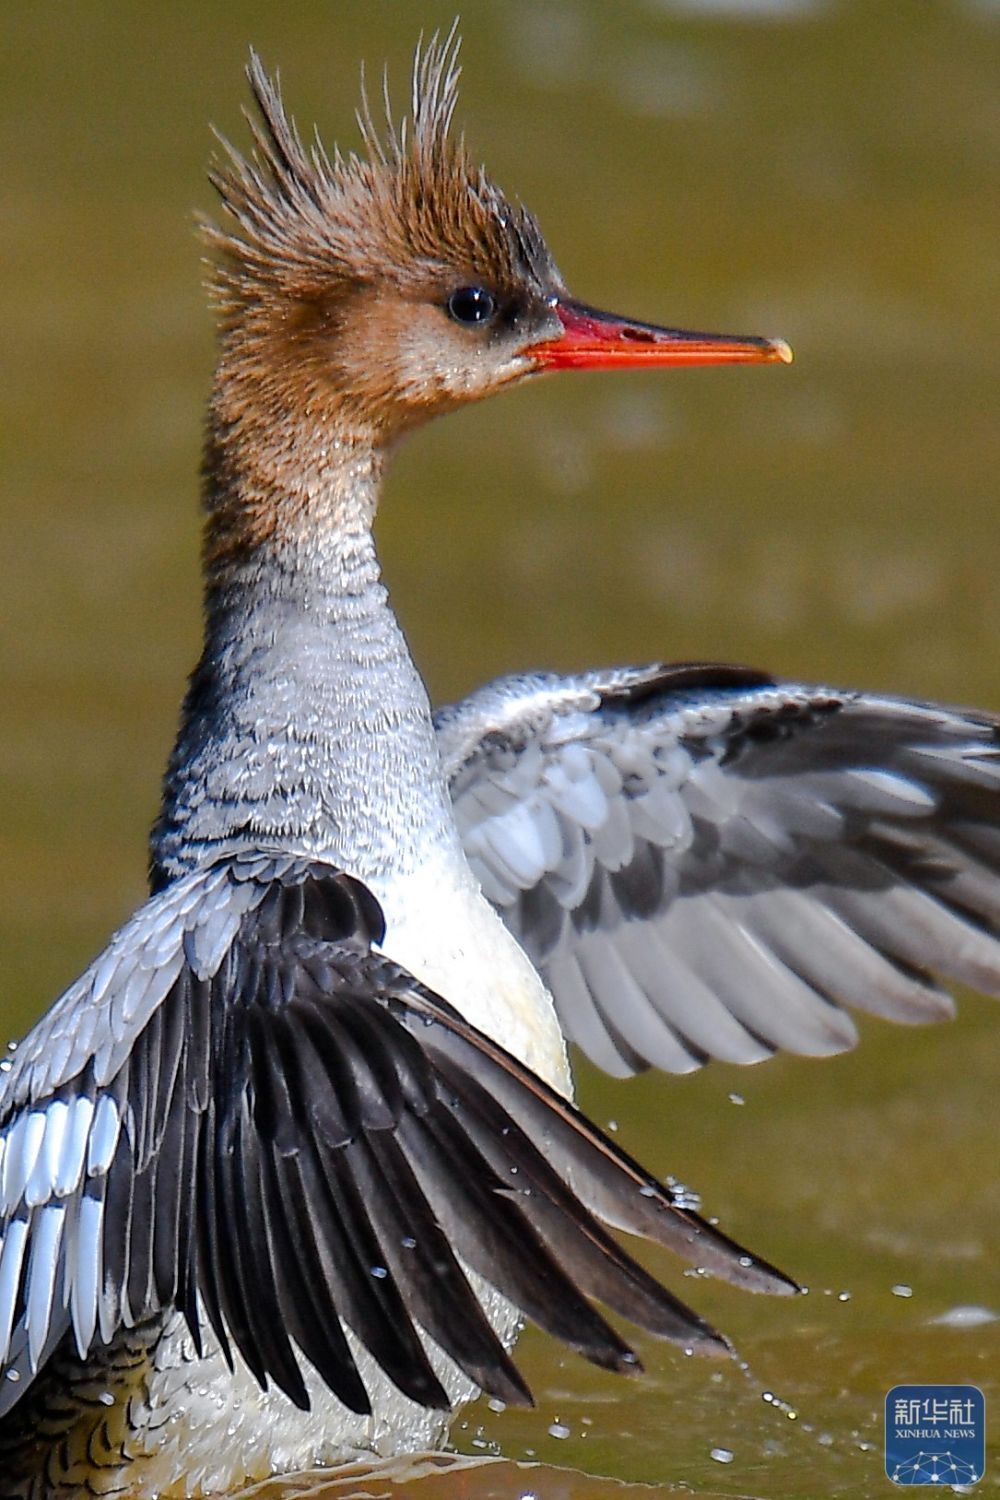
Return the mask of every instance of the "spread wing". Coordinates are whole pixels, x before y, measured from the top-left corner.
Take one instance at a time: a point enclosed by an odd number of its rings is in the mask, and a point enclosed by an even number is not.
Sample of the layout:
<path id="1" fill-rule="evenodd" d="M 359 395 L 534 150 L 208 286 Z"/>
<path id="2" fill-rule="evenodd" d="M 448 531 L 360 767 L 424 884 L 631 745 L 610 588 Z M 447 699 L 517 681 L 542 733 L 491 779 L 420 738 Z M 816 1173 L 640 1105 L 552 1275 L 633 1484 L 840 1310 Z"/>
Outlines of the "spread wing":
<path id="1" fill-rule="evenodd" d="M 954 1005 L 935 975 L 1000 995 L 1000 722 L 992 716 L 916 702 L 777 682 L 746 669 L 709 666 L 652 666 L 563 678 L 547 675 L 500 680 L 436 719 L 462 843 L 485 892 L 539 968 L 553 994 L 565 1032 L 600 1066 L 619 1076 L 650 1066 L 685 1072 L 713 1057 L 748 1064 L 781 1049 L 816 1055 L 846 1050 L 857 1038 L 847 1006 L 909 1024 L 951 1016 Z"/>
<path id="2" fill-rule="evenodd" d="M 789 1291 L 792 1284 L 733 1245 L 638 1168 L 566 1103 L 448 1005 L 371 948 L 382 935 L 382 912 L 364 885 L 321 863 L 262 855 L 227 860 L 174 883 L 143 906 L 13 1054 L 0 1081 L 0 1408 L 13 1405 L 62 1339 L 70 1337 L 81 1355 L 157 1308 L 180 1307 L 198 1344 L 204 1315 L 229 1359 L 235 1347 L 263 1385 L 272 1379 L 296 1404 L 309 1404 L 297 1352 L 305 1356 L 347 1406 L 366 1413 L 369 1401 L 344 1331 L 348 1327 L 407 1396 L 430 1407 L 449 1404 L 424 1348 L 421 1329 L 480 1386 L 509 1403 L 531 1396 L 482 1311 L 464 1267 L 479 1273 L 535 1320 L 597 1363 L 620 1370 L 637 1367 L 630 1349 L 590 1303 L 593 1297 L 655 1332 L 693 1347 L 726 1347 L 724 1341 L 629 1258 L 604 1227 L 609 1223 L 645 1235 L 750 1289 Z"/>

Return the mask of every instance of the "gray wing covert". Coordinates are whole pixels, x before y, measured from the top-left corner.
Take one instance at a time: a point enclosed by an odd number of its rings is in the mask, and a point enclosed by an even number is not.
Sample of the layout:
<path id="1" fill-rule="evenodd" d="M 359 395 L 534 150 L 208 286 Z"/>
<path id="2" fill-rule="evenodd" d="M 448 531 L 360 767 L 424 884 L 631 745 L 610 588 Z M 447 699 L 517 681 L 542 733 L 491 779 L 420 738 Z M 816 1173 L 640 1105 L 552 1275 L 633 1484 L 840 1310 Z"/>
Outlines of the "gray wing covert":
<path id="1" fill-rule="evenodd" d="M 712 1058 L 750 1064 L 780 1048 L 812 1056 L 843 1051 L 857 1040 L 847 1006 L 909 1024 L 951 1016 L 954 1005 L 935 975 L 1000 995 L 1000 732 L 993 716 L 886 697 L 780 683 L 743 668 L 652 666 L 565 678 L 540 676 L 501 680 L 436 718 L 462 842 L 485 892 L 539 968 L 552 992 L 564 1029 L 599 1066 L 620 1077 L 649 1066 L 685 1072 Z"/>
<path id="2" fill-rule="evenodd" d="M 588 1300 L 594 1297 L 655 1332 L 694 1347 L 727 1347 L 718 1335 L 628 1257 L 603 1224 L 642 1233 L 749 1289 L 788 1292 L 793 1284 L 707 1225 L 613 1146 L 567 1104 L 453 1009 L 372 948 L 384 936 L 381 910 L 366 886 L 328 865 L 294 857 L 250 854 L 226 858 L 167 887 L 143 906 L 12 1055 L 0 1088 L 0 1414 L 16 1403 L 61 1340 L 71 1338 L 80 1357 L 160 1308 L 180 1308 L 200 1349 L 203 1318 L 231 1363 L 236 1350 L 263 1386 L 271 1379 L 300 1407 L 310 1404 L 297 1350 L 352 1411 L 371 1409 L 344 1327 L 351 1329 L 403 1393 L 426 1406 L 448 1406 L 448 1397 L 426 1353 L 421 1329 L 477 1384 L 508 1403 L 531 1400 L 526 1385 L 489 1323 L 461 1263 L 478 1272 L 536 1321 L 599 1364 L 625 1370 L 638 1367 L 629 1348 Z"/>

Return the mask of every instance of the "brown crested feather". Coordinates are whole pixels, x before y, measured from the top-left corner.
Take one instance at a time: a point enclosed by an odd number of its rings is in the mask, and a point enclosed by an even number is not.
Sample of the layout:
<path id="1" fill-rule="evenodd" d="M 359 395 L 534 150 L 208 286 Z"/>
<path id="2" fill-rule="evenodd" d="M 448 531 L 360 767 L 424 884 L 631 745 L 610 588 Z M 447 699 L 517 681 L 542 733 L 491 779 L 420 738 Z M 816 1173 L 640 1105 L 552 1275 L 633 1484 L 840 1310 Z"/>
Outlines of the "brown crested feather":
<path id="1" fill-rule="evenodd" d="M 386 124 L 377 127 L 364 88 L 358 117 L 364 154 L 328 152 L 318 137 L 305 142 L 285 107 L 277 81 L 252 53 L 247 72 L 257 113 L 248 114 L 254 147 L 246 156 L 220 136 L 222 152 L 210 175 L 231 222 L 201 226 L 215 257 L 213 289 L 220 316 L 220 350 L 210 408 L 204 469 L 205 567 L 211 593 L 268 545 L 338 530 L 355 503 L 359 468 L 366 469 L 365 493 L 374 492 L 386 446 L 416 425 L 531 373 L 517 358 L 517 336 L 473 339 L 446 316 L 448 298 L 457 287 L 482 282 L 517 310 L 519 337 L 544 331 L 559 279 L 535 220 L 522 206 L 512 204 L 473 161 L 462 138 L 451 133 L 459 75 L 455 29 L 415 51 L 410 115 L 394 124 L 385 91 Z"/>
<path id="2" fill-rule="evenodd" d="M 410 116 L 394 124 L 385 88 L 386 124 L 382 132 L 375 124 L 363 84 L 358 120 L 366 155 L 328 153 L 318 137 L 306 145 L 284 105 L 277 77 L 271 78 L 254 52 L 246 69 L 259 118 L 249 116 L 255 147 L 249 159 L 220 135 L 224 158 L 214 164 L 209 176 L 236 227 L 232 230 L 204 220 L 201 231 L 218 258 L 213 286 L 225 318 L 277 294 L 308 301 L 335 296 L 338 282 L 346 290 L 382 284 L 423 286 L 443 269 L 484 278 L 500 292 L 528 288 L 544 295 L 559 279 L 536 221 L 523 206 L 511 203 L 473 160 L 462 137 L 450 132 L 457 98 L 459 39 L 454 27 L 443 40 L 436 34 L 415 52 Z"/>

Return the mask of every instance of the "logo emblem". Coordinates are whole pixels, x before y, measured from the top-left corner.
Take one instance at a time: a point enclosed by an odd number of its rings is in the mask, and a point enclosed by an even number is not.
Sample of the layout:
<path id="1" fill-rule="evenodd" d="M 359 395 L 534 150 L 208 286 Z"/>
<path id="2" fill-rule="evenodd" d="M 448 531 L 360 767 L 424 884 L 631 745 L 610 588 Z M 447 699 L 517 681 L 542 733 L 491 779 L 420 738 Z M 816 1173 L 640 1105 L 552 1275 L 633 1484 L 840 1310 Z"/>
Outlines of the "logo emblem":
<path id="1" fill-rule="evenodd" d="M 888 1478 L 899 1485 L 971 1485 L 982 1479 L 985 1463 L 985 1404 L 982 1392 L 972 1385 L 916 1384 L 895 1386 L 886 1396 L 885 1419 L 885 1468 Z"/>

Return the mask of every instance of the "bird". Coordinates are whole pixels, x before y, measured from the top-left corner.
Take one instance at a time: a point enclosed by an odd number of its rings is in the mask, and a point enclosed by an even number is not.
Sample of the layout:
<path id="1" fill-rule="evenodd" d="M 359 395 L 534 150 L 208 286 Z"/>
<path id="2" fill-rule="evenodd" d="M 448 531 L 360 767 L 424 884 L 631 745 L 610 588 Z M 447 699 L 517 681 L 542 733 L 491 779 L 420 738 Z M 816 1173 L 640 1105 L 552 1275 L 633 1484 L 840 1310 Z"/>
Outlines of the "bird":
<path id="1" fill-rule="evenodd" d="M 612 1075 L 845 1051 L 858 1039 L 852 1009 L 911 1025 L 952 1015 L 947 979 L 1000 995 L 1000 722 L 987 713 L 785 680 L 745 666 L 693 662 L 507 676 L 434 713 L 383 584 L 371 526 L 396 444 L 430 419 L 551 371 L 788 361 L 782 340 L 694 333 L 610 315 L 570 297 L 533 214 L 501 191 L 453 130 L 459 71 L 455 30 L 416 49 L 409 117 L 377 123 L 363 93 L 357 153 L 304 142 L 260 58 L 250 55 L 252 154 L 223 140 L 211 174 L 225 217 L 205 224 L 219 337 L 204 451 L 204 647 L 189 684 L 150 845 L 150 895 L 0 1066 L 0 1472 L 10 1500 L 111 1493 L 196 1498 L 306 1467 L 409 1453 L 443 1442 L 451 1411 L 480 1390 L 513 1405 L 532 1398 L 511 1351 L 526 1317 L 603 1368 L 636 1374 L 640 1359 L 596 1304 L 687 1351 L 726 1356 L 729 1342 L 634 1260 L 612 1230 L 643 1236 L 744 1290 L 794 1296 L 796 1281 L 701 1217 L 684 1193 L 651 1175 L 573 1106 L 570 1043 Z"/>

